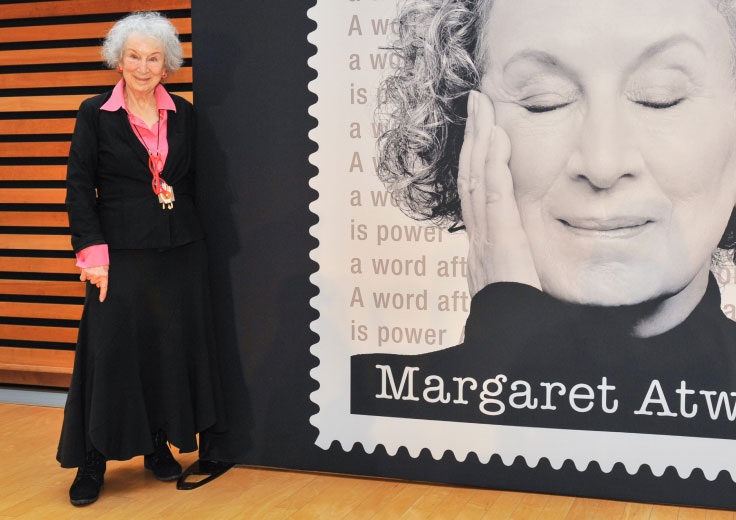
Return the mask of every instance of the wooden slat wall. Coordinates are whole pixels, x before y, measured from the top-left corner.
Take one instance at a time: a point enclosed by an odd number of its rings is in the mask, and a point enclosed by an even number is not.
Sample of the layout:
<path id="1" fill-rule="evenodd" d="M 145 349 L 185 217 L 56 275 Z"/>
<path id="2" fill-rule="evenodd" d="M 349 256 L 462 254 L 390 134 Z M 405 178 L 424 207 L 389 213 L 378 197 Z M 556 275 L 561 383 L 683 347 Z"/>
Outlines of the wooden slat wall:
<path id="1" fill-rule="evenodd" d="M 0 384 L 68 387 L 74 356 L 74 349 L 85 290 L 83 283 L 78 281 L 78 271 L 70 244 L 68 221 L 64 207 L 66 162 L 77 109 L 82 100 L 111 88 L 119 78 L 119 73 L 104 68 L 100 56 L 101 40 L 114 22 L 128 12 L 140 10 L 157 10 L 166 14 L 181 34 L 185 59 L 184 66 L 167 81 L 170 90 L 192 101 L 191 36 L 190 0 L 57 0 L 41 2 L 0 2 Z"/>

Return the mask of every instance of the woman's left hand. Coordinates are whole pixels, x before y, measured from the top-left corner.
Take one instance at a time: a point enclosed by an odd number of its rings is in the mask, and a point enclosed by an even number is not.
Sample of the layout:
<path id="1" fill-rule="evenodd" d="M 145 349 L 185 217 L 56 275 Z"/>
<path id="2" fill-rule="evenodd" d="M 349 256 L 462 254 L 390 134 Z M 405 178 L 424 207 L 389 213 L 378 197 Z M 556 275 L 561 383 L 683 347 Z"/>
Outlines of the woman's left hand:
<path id="1" fill-rule="evenodd" d="M 487 285 L 503 281 L 521 283 L 542 289 L 535 267 L 527 235 L 523 228 L 514 193 L 512 177 L 509 167 L 511 144 L 508 136 L 504 130 L 495 124 L 494 108 L 490 99 L 484 94 L 477 91 L 471 91 L 468 101 L 468 114 L 463 145 L 460 154 L 458 184 L 463 219 L 470 241 L 468 260 L 468 280 L 471 297 Z"/>
<path id="2" fill-rule="evenodd" d="M 98 287 L 100 291 L 99 300 L 100 302 L 104 302 L 107 293 L 109 273 L 109 265 L 82 268 L 80 276 L 81 281 L 88 281 Z"/>

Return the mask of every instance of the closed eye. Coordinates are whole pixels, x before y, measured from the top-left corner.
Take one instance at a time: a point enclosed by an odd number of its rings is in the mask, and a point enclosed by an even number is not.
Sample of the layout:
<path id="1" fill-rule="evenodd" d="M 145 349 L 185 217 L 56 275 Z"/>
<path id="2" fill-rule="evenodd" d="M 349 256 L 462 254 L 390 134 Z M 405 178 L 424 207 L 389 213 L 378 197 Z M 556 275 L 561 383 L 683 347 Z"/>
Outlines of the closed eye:
<path id="1" fill-rule="evenodd" d="M 522 105 L 526 110 L 532 113 L 542 113 L 549 112 L 563 108 L 569 105 L 571 103 L 567 102 L 559 104 L 551 105 Z"/>
<path id="2" fill-rule="evenodd" d="M 686 98 L 679 98 L 674 100 L 662 102 L 646 101 L 634 101 L 639 105 L 648 108 L 660 110 L 661 109 L 665 109 L 673 107 L 681 103 Z"/>

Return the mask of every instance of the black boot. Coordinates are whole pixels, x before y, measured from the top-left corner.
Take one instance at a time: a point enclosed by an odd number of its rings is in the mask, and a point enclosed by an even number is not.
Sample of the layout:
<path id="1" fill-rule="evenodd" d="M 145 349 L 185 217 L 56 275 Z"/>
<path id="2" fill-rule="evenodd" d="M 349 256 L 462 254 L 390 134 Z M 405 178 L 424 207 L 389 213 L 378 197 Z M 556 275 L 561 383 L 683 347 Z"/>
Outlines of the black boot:
<path id="1" fill-rule="evenodd" d="M 79 467 L 76 477 L 69 491 L 70 500 L 71 504 L 77 506 L 89 504 L 95 502 L 98 498 L 102 486 L 104 482 L 104 474 L 106 470 L 106 462 L 104 456 L 94 448 L 87 453 L 84 465 Z"/>
<path id="2" fill-rule="evenodd" d="M 154 453 L 144 456 L 144 467 L 153 471 L 154 476 L 159 480 L 164 481 L 169 481 L 178 479 L 182 473 L 182 469 L 180 465 L 174 458 L 167 444 L 166 433 L 159 429 L 152 437 L 154 448 Z"/>

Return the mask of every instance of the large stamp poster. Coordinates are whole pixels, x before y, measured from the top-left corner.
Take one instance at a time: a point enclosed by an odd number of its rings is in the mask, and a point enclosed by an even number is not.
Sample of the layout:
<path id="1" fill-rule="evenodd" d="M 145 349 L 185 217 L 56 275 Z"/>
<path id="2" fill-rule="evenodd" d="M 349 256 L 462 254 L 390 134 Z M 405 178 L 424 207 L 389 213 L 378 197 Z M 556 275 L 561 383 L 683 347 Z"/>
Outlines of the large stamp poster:
<path id="1" fill-rule="evenodd" d="M 311 327 L 320 337 L 311 350 L 320 363 L 310 374 L 320 387 L 310 396 L 320 409 L 310 420 L 319 431 L 316 444 L 325 450 L 336 440 L 347 453 L 359 443 L 369 454 L 381 444 L 391 456 L 404 446 L 414 458 L 425 448 L 438 460 L 449 451 L 460 462 L 473 453 L 483 464 L 496 454 L 509 466 L 520 456 L 532 468 L 544 457 L 556 469 L 571 460 L 580 472 L 595 461 L 605 473 L 621 462 L 632 476 L 646 464 L 657 477 L 672 467 L 682 479 L 699 470 L 711 481 L 724 471 L 736 482 L 736 341 L 732 214 L 736 198 L 736 123 L 732 37 L 736 16 L 724 2 L 691 0 L 601 1 L 496 0 L 454 1 L 319 1 L 308 13 L 318 26 L 308 39 L 318 48 L 309 65 L 318 73 L 309 88 L 319 98 L 309 113 L 319 122 L 309 136 L 319 147 L 310 160 L 320 171 L 310 184 L 319 195 L 310 208 L 320 220 L 310 231 L 320 244 L 310 255 L 320 266 L 310 280 L 320 291 L 310 302 L 320 315 Z"/>

